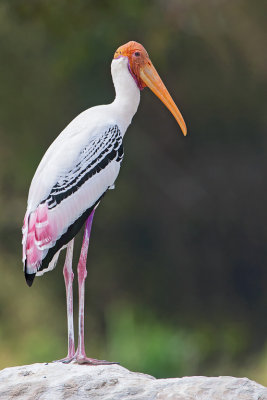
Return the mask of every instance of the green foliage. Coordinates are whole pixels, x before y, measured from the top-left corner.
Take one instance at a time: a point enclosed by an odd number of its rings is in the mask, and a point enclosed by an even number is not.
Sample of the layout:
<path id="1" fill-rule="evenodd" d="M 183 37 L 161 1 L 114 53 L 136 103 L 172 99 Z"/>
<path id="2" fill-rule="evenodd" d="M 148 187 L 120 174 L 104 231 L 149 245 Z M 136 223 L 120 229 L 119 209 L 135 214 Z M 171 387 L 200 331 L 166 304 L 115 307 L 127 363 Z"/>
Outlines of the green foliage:
<path id="1" fill-rule="evenodd" d="M 172 324 L 163 318 L 154 315 L 143 307 L 124 305 L 120 304 L 110 307 L 107 312 L 107 326 L 106 333 L 107 349 L 105 349 L 111 360 L 117 360 L 130 369 L 150 374 L 157 377 L 170 377 L 203 374 L 203 367 L 206 374 L 223 373 L 227 374 L 230 370 L 234 373 L 239 367 L 239 358 L 247 347 L 248 341 L 243 327 L 233 323 L 227 326 L 200 325 L 192 327 L 182 327 L 176 324 Z"/>
<path id="2" fill-rule="evenodd" d="M 140 309 L 138 313 L 128 306 L 121 309 L 116 307 L 108 310 L 107 317 L 107 328 L 108 354 L 110 354 L 110 359 L 119 359 L 122 364 L 133 370 L 148 373 L 158 377 L 163 377 L 180 376 L 184 373 L 191 373 L 196 370 L 199 363 L 199 351 L 191 333 L 186 332 L 177 327 L 172 327 L 159 320 L 149 312 Z"/>

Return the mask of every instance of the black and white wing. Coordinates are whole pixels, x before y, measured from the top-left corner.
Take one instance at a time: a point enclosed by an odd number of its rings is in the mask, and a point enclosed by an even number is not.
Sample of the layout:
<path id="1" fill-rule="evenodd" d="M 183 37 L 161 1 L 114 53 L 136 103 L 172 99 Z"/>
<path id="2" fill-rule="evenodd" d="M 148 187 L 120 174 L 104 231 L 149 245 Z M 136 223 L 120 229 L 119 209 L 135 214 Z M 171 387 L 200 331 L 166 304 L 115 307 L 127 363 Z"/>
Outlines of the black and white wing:
<path id="1" fill-rule="evenodd" d="M 112 187 L 118 175 L 123 155 L 122 135 L 117 125 L 113 125 L 104 131 L 95 135 L 91 136 L 88 144 L 81 149 L 72 166 L 67 172 L 58 176 L 56 182 L 51 189 L 48 195 L 42 200 L 34 211 L 26 214 L 23 232 L 24 255 L 25 269 L 26 272 L 32 274 L 47 268 L 55 254 L 75 236 L 85 221 L 107 190 Z M 60 157 L 64 157 L 66 154 L 58 152 Z"/>

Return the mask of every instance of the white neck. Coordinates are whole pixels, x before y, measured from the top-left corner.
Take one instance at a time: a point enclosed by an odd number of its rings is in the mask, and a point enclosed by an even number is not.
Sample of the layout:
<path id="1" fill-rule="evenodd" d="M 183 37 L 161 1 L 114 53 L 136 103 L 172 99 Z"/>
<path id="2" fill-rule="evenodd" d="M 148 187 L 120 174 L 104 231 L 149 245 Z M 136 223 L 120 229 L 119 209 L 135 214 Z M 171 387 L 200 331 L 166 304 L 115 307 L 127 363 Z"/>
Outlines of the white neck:
<path id="1" fill-rule="evenodd" d="M 122 134 L 124 134 L 138 108 L 140 100 L 140 91 L 136 83 L 130 73 L 128 69 L 128 61 L 127 57 L 121 57 L 112 61 L 111 68 L 112 77 L 115 89 L 116 95 L 114 102 L 112 103 L 112 107 L 114 108 L 121 127 L 123 131 Z"/>

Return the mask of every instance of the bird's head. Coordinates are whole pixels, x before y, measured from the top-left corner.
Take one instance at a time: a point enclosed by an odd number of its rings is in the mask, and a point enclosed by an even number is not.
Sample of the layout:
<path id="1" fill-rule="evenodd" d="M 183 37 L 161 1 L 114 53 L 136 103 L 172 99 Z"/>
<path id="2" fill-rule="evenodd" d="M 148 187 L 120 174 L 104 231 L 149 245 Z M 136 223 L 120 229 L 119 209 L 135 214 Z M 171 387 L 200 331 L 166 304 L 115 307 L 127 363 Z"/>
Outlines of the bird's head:
<path id="1" fill-rule="evenodd" d="M 147 85 L 154 93 L 165 105 L 173 115 L 177 121 L 185 137 L 187 133 L 186 125 L 182 116 L 178 108 L 174 102 L 167 89 L 158 74 L 149 57 L 148 53 L 142 45 L 134 41 L 130 41 L 117 49 L 114 55 L 114 59 L 122 57 L 128 57 L 128 68 L 137 85 L 140 90 L 144 89 Z"/>

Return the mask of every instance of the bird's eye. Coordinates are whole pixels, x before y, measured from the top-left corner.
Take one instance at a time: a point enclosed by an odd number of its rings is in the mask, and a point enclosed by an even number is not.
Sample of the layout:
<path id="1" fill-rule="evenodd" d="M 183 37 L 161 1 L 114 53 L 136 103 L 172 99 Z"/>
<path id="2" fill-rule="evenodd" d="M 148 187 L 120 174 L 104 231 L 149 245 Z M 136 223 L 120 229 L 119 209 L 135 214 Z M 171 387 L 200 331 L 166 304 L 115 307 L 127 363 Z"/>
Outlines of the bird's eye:
<path id="1" fill-rule="evenodd" d="M 134 55 L 138 57 L 139 55 L 140 57 L 140 52 L 135 52 Z"/>

